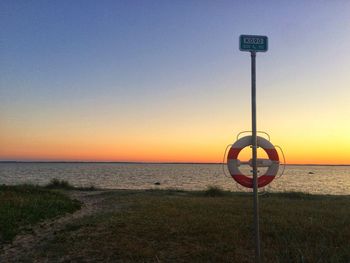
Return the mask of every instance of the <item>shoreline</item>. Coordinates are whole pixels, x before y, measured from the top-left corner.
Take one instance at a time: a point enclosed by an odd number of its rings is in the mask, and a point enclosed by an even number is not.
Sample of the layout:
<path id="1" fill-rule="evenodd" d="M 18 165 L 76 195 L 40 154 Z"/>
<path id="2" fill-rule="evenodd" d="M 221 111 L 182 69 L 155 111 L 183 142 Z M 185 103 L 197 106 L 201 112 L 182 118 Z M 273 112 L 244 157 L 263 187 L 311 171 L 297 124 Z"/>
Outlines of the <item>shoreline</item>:
<path id="1" fill-rule="evenodd" d="M 131 162 L 109 161 L 19 161 L 13 160 L 5 161 L 7 160 L 3 161 L 0 161 L 0 164 L 4 163 L 6 164 L 11 163 L 18 164 L 16 163 L 22 164 L 20 163 L 39 164 L 43 163 L 46 164 L 79 164 L 100 164 L 98 163 L 105 164 L 145 164 L 143 165 L 152 164 L 176 165 L 178 164 L 181 165 L 181 164 L 198 165 L 221 165 L 226 163 L 218 162 L 219 163 L 211 162 Z M 350 166 L 350 164 L 292 164 L 286 163 L 288 164 L 282 164 L 280 165 L 291 166 L 331 166 L 329 167 L 336 166 Z"/>

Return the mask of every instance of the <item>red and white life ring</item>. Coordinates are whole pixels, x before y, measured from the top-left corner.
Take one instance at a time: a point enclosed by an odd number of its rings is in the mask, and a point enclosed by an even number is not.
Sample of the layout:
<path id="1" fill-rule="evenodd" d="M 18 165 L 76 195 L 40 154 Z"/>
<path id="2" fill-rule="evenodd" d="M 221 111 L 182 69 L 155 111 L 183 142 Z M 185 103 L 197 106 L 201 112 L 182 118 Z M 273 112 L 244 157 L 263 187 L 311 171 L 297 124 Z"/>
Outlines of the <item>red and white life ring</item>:
<path id="1" fill-rule="evenodd" d="M 241 185 L 249 188 L 253 188 L 253 178 L 242 174 L 238 167 L 243 163 L 238 159 L 239 152 L 247 146 L 252 145 L 252 136 L 245 136 L 236 141 L 231 147 L 228 153 L 227 160 L 228 169 L 231 175 L 235 181 Z M 277 174 L 279 167 L 279 157 L 277 152 L 275 148 L 271 143 L 271 142 L 262 137 L 257 136 L 257 146 L 263 148 L 267 154 L 270 159 L 257 159 L 257 167 L 268 167 L 266 173 L 258 177 L 258 187 L 262 187 L 267 185 L 274 179 Z M 252 165 L 252 160 L 245 164 L 249 164 Z"/>

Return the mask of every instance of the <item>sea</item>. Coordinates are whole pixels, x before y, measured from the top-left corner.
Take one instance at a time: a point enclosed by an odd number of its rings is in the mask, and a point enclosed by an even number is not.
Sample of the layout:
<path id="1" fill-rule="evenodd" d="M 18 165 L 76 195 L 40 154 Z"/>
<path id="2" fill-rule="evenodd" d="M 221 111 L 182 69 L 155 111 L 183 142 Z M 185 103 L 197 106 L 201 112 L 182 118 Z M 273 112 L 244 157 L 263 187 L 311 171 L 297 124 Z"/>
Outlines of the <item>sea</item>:
<path id="1" fill-rule="evenodd" d="M 244 188 L 237 184 L 229 174 L 225 164 L 186 164 L 146 163 L 42 163 L 11 162 L 7 163 L 0 163 L 0 184 L 12 185 L 30 183 L 30 184 L 45 185 L 55 178 L 61 180 L 66 180 L 71 184 L 78 187 L 88 187 L 92 186 L 104 189 L 167 189 L 190 190 L 205 190 L 209 186 L 217 186 L 229 191 L 251 191 L 250 189 Z M 280 166 L 279 173 L 273 181 L 261 191 L 278 192 L 301 192 L 314 194 L 331 195 L 350 195 L 350 166 L 295 165 Z M 249 174 L 251 170 L 247 169 L 244 174 Z"/>

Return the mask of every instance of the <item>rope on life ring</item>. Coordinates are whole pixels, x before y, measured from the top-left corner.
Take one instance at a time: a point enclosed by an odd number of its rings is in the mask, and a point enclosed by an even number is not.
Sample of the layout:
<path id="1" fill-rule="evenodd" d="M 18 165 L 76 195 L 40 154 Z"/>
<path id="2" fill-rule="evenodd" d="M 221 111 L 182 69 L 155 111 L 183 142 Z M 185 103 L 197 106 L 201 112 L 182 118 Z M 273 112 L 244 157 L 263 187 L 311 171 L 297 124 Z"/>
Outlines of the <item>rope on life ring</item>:
<path id="1" fill-rule="evenodd" d="M 252 166 L 252 160 L 246 162 L 242 162 L 237 158 L 241 150 L 246 147 L 252 145 L 252 136 L 245 136 L 236 141 L 231 147 L 228 153 L 227 160 L 228 169 L 231 175 L 236 182 L 241 185 L 248 188 L 253 188 L 253 178 L 245 175 L 238 169 L 241 164 L 247 164 Z M 257 167 L 268 167 L 267 171 L 262 175 L 258 177 L 258 188 L 263 187 L 267 185 L 274 179 L 278 172 L 280 161 L 279 163 L 279 158 L 278 153 L 272 143 L 264 138 L 257 135 L 257 146 L 262 148 L 268 155 L 269 159 L 257 159 Z"/>

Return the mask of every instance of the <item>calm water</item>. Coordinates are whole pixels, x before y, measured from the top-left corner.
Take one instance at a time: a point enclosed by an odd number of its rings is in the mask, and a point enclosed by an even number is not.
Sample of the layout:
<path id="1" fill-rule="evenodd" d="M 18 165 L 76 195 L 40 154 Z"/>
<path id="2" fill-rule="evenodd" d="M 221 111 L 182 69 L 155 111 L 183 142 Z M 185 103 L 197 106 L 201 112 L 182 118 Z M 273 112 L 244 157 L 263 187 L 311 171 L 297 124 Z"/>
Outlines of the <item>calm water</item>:
<path id="1" fill-rule="evenodd" d="M 47 183 L 54 178 L 65 180 L 76 186 L 95 186 L 100 188 L 121 189 L 147 189 L 158 188 L 162 189 L 171 188 L 190 190 L 200 190 L 205 189 L 209 185 L 216 185 L 228 190 L 237 191 L 241 191 L 245 189 L 237 186 L 231 177 L 225 176 L 222 165 L 218 164 L 132 164 L 110 163 L 0 163 L 0 184 L 11 184 L 30 183 L 42 185 Z M 266 189 L 270 191 L 298 191 L 321 194 L 325 194 L 350 195 L 350 166 L 286 166 L 284 175 L 280 178 L 273 181 Z M 161 185 L 154 185 L 157 181 Z M 310 171 L 315 174 L 309 174 Z"/>

